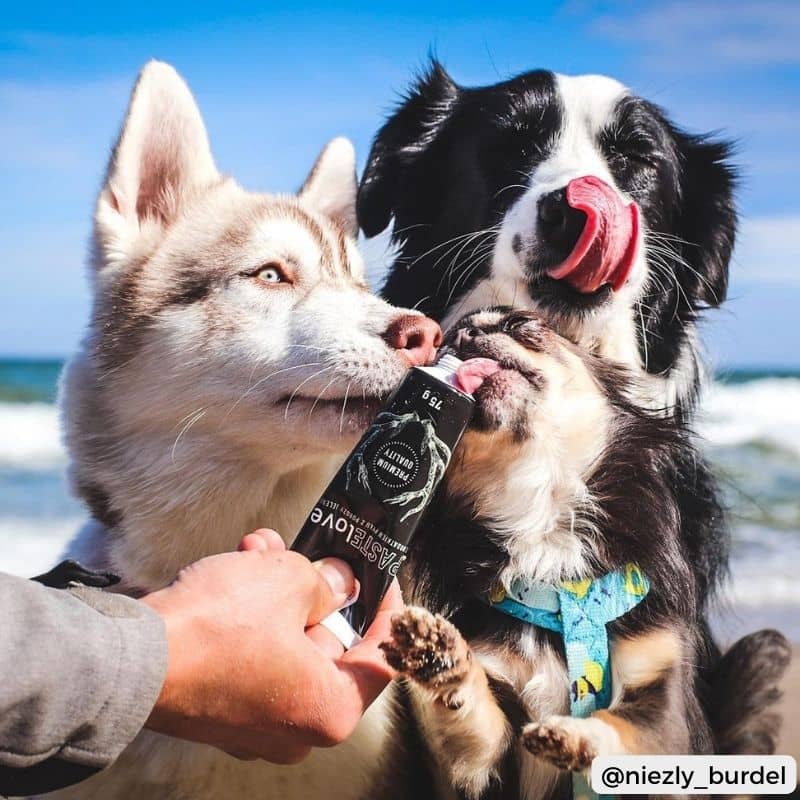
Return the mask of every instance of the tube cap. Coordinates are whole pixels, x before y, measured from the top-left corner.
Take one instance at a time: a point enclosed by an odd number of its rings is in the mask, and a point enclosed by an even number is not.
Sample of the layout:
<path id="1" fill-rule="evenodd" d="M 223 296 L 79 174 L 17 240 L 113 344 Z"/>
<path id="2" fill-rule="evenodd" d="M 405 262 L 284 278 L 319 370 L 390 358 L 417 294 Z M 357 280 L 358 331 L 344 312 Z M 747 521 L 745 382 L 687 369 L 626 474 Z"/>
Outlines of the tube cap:
<path id="1" fill-rule="evenodd" d="M 448 353 L 444 355 L 437 361 L 435 366 L 439 367 L 445 370 L 449 373 L 455 373 L 462 364 L 464 363 L 463 360 L 451 353 Z"/>
<path id="2" fill-rule="evenodd" d="M 435 364 L 429 366 L 416 368 L 428 374 L 464 395 L 469 396 L 459 385 L 456 375 L 459 367 L 464 363 L 463 360 L 453 354 L 447 353 L 439 358 Z"/>
<path id="3" fill-rule="evenodd" d="M 346 649 L 350 649 L 361 641 L 362 637 L 354 630 L 340 612 L 336 611 L 325 618 L 319 623 L 327 628 L 342 644 Z"/>

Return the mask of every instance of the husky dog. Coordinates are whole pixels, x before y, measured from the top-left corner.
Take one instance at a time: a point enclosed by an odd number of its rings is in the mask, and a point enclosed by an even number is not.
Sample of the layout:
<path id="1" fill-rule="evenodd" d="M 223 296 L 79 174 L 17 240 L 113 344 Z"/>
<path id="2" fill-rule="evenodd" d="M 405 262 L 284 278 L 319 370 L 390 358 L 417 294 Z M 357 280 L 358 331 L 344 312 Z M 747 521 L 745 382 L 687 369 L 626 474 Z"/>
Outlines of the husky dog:
<path id="1" fill-rule="evenodd" d="M 216 170 L 199 113 L 186 86 L 169 66 L 153 62 L 141 74 L 97 204 L 92 270 L 95 293 L 91 325 L 78 355 L 68 365 L 63 384 L 63 411 L 74 489 L 89 507 L 93 519 L 74 547 L 120 572 L 128 586 L 149 591 L 170 581 L 182 566 L 205 555 L 234 547 L 243 532 L 265 522 L 292 536 L 328 476 L 410 365 L 429 361 L 438 342 L 438 326 L 418 313 L 394 308 L 369 293 L 355 243 L 355 174 L 353 146 L 337 138 L 325 148 L 297 197 L 251 194 Z"/>
<path id="2" fill-rule="evenodd" d="M 297 196 L 254 195 L 217 171 L 198 109 L 186 85 L 170 66 L 153 62 L 140 75 L 96 205 L 92 271 L 94 305 L 88 334 L 63 376 L 62 398 L 72 484 L 92 514 L 68 553 L 88 566 L 109 568 L 122 576 L 124 590 L 134 594 L 164 587 L 182 567 L 205 555 L 235 548 L 242 534 L 266 523 L 292 538 L 312 504 L 385 399 L 411 366 L 431 362 L 440 338 L 439 326 L 418 312 L 395 308 L 369 293 L 355 242 L 356 173 L 353 146 L 337 138 L 325 148 Z M 331 793 L 339 797 L 361 797 L 364 775 L 347 768 L 351 749 L 367 759 L 386 724 L 378 717 L 376 734 L 368 727 L 344 746 L 335 769 L 327 752 L 294 769 L 243 763 L 212 749 L 144 732 L 113 768 L 65 794 L 80 797 L 251 797 L 264 785 L 283 798 Z"/>

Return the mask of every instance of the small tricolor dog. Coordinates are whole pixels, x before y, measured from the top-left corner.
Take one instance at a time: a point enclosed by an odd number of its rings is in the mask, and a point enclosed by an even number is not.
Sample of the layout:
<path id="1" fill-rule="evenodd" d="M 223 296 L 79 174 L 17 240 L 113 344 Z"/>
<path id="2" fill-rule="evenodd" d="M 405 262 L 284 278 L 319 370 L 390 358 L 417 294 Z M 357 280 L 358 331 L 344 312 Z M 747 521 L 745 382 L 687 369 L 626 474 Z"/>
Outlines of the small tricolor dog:
<path id="1" fill-rule="evenodd" d="M 394 621 L 393 640 L 384 646 L 391 664 L 408 679 L 410 707 L 435 761 L 436 781 L 470 797 L 566 798 L 570 793 L 569 771 L 584 773 L 597 755 L 636 753 L 710 753 L 732 739 L 773 749 L 778 726 L 770 708 L 790 651 L 785 639 L 775 631 L 763 631 L 739 641 L 725 657 L 725 669 L 738 672 L 728 686 L 715 688 L 729 707 L 725 724 L 714 729 L 703 708 L 698 664 L 703 661 L 704 631 L 696 584 L 681 535 L 679 465 L 692 439 L 683 422 L 640 406 L 629 371 L 591 354 L 556 334 L 535 312 L 501 309 L 472 314 L 452 328 L 445 345 L 469 365 L 478 358 L 483 379 L 474 393 L 476 412 L 446 478 L 443 492 L 419 532 L 407 574 L 415 607 Z M 729 702 L 743 693 L 754 702 Z"/>

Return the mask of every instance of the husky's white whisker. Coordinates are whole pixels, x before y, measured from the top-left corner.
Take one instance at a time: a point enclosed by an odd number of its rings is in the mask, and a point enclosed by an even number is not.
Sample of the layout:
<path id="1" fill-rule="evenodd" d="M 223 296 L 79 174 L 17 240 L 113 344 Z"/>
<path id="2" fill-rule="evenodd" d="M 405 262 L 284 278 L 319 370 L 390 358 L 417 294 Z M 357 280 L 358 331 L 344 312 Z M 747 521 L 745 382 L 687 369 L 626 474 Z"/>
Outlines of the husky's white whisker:
<path id="1" fill-rule="evenodd" d="M 343 432 L 344 420 L 347 402 L 352 380 L 348 382 L 345 392 L 340 417 L 339 432 L 341 436 Z"/>
<path id="2" fill-rule="evenodd" d="M 220 424 L 226 421 L 239 404 L 256 389 L 263 383 L 271 378 L 283 373 L 299 369 L 319 366 L 320 362 L 314 363 L 305 363 L 283 368 L 272 372 L 258 380 L 257 382 L 246 389 L 233 404 L 223 418 Z"/>
<path id="3" fill-rule="evenodd" d="M 302 386 L 317 377 L 323 374 L 329 370 L 333 369 L 333 365 L 329 365 L 307 377 L 297 385 L 288 399 L 284 411 L 284 420 L 287 420 L 290 406 L 296 395 Z"/>
<path id="4" fill-rule="evenodd" d="M 178 434 L 173 444 L 171 451 L 171 460 L 174 465 L 175 463 L 175 458 L 176 450 L 181 439 L 195 423 L 199 421 L 205 414 L 207 409 L 203 408 L 194 414 L 184 426 Z"/>
<path id="5" fill-rule="evenodd" d="M 334 376 L 317 396 L 309 411 L 308 417 L 310 418 L 317 404 L 328 389 L 335 381 L 336 377 Z"/>

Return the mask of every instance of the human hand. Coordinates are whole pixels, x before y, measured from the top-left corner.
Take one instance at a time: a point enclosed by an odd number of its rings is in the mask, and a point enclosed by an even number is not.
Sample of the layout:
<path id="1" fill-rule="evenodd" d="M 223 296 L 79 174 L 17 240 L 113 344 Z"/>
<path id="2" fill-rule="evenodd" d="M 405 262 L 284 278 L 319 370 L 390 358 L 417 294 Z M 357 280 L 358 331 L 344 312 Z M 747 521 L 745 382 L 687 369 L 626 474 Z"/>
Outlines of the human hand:
<path id="1" fill-rule="evenodd" d="M 239 552 L 210 556 L 185 568 L 171 585 L 141 599 L 163 617 L 167 629 L 168 667 L 162 691 L 147 724 L 151 729 L 182 738 L 211 744 L 241 758 L 261 758 L 278 763 L 297 763 L 315 746 L 330 746 L 347 739 L 364 712 L 393 676 L 378 647 L 390 634 L 390 618 L 403 607 L 399 586 L 394 581 L 363 641 L 347 652 L 328 630 L 316 623 L 341 606 L 356 592 L 356 582 L 350 569 L 342 560 L 325 559 L 312 565 L 305 557 L 287 550 L 275 531 L 258 531 L 243 538 Z"/>

